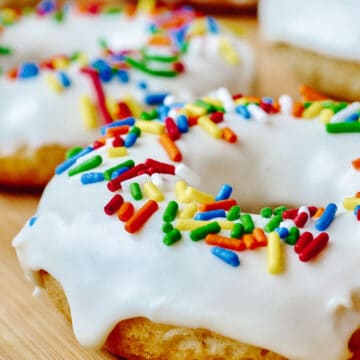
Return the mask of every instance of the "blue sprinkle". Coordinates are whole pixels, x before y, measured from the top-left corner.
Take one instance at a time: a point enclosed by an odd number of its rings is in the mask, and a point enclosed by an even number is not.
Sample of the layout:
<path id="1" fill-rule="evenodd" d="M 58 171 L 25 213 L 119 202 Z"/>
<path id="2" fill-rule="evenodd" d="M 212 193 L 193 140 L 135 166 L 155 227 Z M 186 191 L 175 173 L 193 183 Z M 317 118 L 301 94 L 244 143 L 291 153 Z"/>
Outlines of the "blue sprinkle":
<path id="1" fill-rule="evenodd" d="M 246 107 L 242 105 L 238 105 L 236 108 L 236 112 L 242 116 L 242 117 L 246 119 L 250 119 L 251 118 L 251 114 L 250 113 Z"/>
<path id="2" fill-rule="evenodd" d="M 22 64 L 19 69 L 18 77 L 24 79 L 33 77 L 37 76 L 39 72 L 39 68 L 37 64 L 35 63 L 30 62 L 26 62 Z"/>
<path id="3" fill-rule="evenodd" d="M 273 102 L 273 98 L 269 97 L 262 97 L 262 102 L 268 104 L 272 104 Z"/>
<path id="4" fill-rule="evenodd" d="M 148 89 L 148 85 L 146 81 L 140 81 L 137 83 L 137 87 L 142 90 L 146 90 Z"/>
<path id="5" fill-rule="evenodd" d="M 58 175 L 62 174 L 64 172 L 68 169 L 73 165 L 74 165 L 79 158 L 93 151 L 93 148 L 90 146 L 87 147 L 82 150 L 82 151 L 70 158 L 66 160 L 62 163 L 56 167 L 55 172 Z"/>
<path id="6" fill-rule="evenodd" d="M 319 231 L 323 231 L 327 229 L 332 222 L 334 218 L 337 211 L 337 205 L 333 203 L 329 203 L 321 216 L 315 223 L 315 228 Z"/>
<path id="7" fill-rule="evenodd" d="M 218 247 L 214 247 L 211 249 L 211 253 L 228 264 L 234 267 L 236 267 L 240 265 L 240 261 L 238 256 L 235 252 L 225 249 Z"/>
<path id="8" fill-rule="evenodd" d="M 88 172 L 90 173 L 85 173 L 81 175 L 81 183 L 84 185 L 91 184 L 99 182 L 101 182 L 104 180 L 104 176 L 103 173 L 99 172 Z"/>
<path id="9" fill-rule="evenodd" d="M 49 13 L 56 9 L 55 2 L 53 0 L 43 0 L 38 6 L 37 8 L 43 13 Z"/>
<path id="10" fill-rule="evenodd" d="M 219 27 L 217 21 L 212 17 L 207 17 L 207 23 L 209 32 L 212 33 L 216 34 L 219 33 Z"/>
<path id="11" fill-rule="evenodd" d="M 231 186 L 227 184 L 224 184 L 220 189 L 215 199 L 217 201 L 229 199 L 232 193 L 232 189 L 233 190 Z"/>
<path id="12" fill-rule="evenodd" d="M 156 24 L 152 23 L 150 24 L 149 25 L 149 32 L 152 34 L 156 32 L 157 31 L 157 27 Z"/>
<path id="13" fill-rule="evenodd" d="M 58 79 L 63 87 L 66 88 L 67 88 L 72 85 L 71 84 L 70 78 L 68 76 L 65 72 L 58 72 L 57 75 Z"/>
<path id="14" fill-rule="evenodd" d="M 159 106 L 157 110 L 158 110 L 158 112 L 159 120 L 163 121 L 167 118 L 169 113 L 170 107 L 164 105 L 160 105 L 162 106 Z"/>
<path id="15" fill-rule="evenodd" d="M 147 94 L 145 97 L 144 102 L 146 105 L 153 106 L 161 105 L 168 94 L 169 93 L 150 93 L 152 94 Z"/>
<path id="16" fill-rule="evenodd" d="M 120 120 L 115 121 L 110 124 L 105 125 L 101 127 L 101 135 L 105 135 L 106 134 L 106 130 L 109 128 L 125 125 L 134 126 L 135 124 L 135 118 L 131 117 L 128 117 L 128 118 Z"/>
<path id="17" fill-rule="evenodd" d="M 121 168 L 115 171 L 111 174 L 111 179 L 113 179 L 124 173 L 130 169 L 128 167 L 124 167 L 122 168 Z"/>
<path id="18" fill-rule="evenodd" d="M 177 108 L 181 108 L 185 107 L 186 103 L 184 102 L 175 102 L 167 106 L 171 107 L 170 108 L 170 109 Z"/>
<path id="19" fill-rule="evenodd" d="M 359 210 L 360 212 L 360 205 L 356 205 L 358 206 L 355 206 L 354 210 L 354 214 L 356 217 Z"/>
<path id="20" fill-rule="evenodd" d="M 359 117 L 359 114 L 358 113 L 354 113 L 350 115 L 345 119 L 345 122 L 354 122 L 358 121 Z"/>
<path id="21" fill-rule="evenodd" d="M 123 54 L 119 53 L 116 53 L 111 55 L 111 59 L 114 61 L 124 61 L 124 57 L 125 58 Z"/>
<path id="22" fill-rule="evenodd" d="M 209 220 L 215 218 L 224 218 L 226 217 L 226 213 L 225 210 L 221 209 L 217 209 L 219 210 L 214 210 L 203 212 L 197 213 L 194 218 L 196 220 L 200 220 L 204 221 Z"/>
<path id="23" fill-rule="evenodd" d="M 37 216 L 33 216 L 35 217 L 31 217 L 29 221 L 29 226 L 32 227 L 34 225 L 38 218 Z"/>
<path id="24" fill-rule="evenodd" d="M 99 74 L 100 78 L 103 82 L 108 82 L 112 80 L 113 74 L 112 68 L 105 60 L 101 59 L 98 59 L 91 63 L 91 66 L 97 70 Z"/>
<path id="25" fill-rule="evenodd" d="M 177 49 L 182 49 L 186 41 L 186 37 L 188 32 L 188 25 L 184 25 L 184 26 L 170 32 L 175 45 Z"/>
<path id="26" fill-rule="evenodd" d="M 177 126 L 178 128 L 181 133 L 187 133 L 189 130 L 188 120 L 186 116 L 182 114 L 178 116 L 177 121 Z"/>
<path id="27" fill-rule="evenodd" d="M 278 236 L 282 239 L 286 238 L 289 234 L 289 230 L 285 227 L 279 227 L 274 230 L 280 235 Z"/>
<path id="28" fill-rule="evenodd" d="M 125 70 L 119 70 L 117 73 L 118 78 L 120 81 L 120 82 L 124 83 L 128 83 L 130 81 L 129 76 L 129 72 Z"/>
<path id="29" fill-rule="evenodd" d="M 131 133 L 128 133 L 124 141 L 124 146 L 127 148 L 132 147 L 135 143 L 137 141 L 138 135 L 135 133 L 129 132 Z"/>

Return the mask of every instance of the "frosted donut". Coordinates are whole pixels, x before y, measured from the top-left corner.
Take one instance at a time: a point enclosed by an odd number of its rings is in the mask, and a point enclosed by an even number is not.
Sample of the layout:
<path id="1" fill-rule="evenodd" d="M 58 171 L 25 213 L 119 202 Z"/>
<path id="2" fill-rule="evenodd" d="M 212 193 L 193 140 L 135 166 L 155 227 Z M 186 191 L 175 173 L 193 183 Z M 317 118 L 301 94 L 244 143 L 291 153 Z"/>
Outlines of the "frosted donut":
<path id="1" fill-rule="evenodd" d="M 96 128 L 100 124 L 131 115 L 140 116 L 142 111 L 154 105 L 160 104 L 169 93 L 183 100 L 201 96 L 211 89 L 224 84 L 233 90 L 248 91 L 253 74 L 253 56 L 247 43 L 220 29 L 215 19 L 199 16 L 189 8 L 180 8 L 170 11 L 163 8 L 158 8 L 159 13 L 152 16 L 145 14 L 131 17 L 125 14 L 105 14 L 93 15 L 79 14 L 71 7 L 61 24 L 56 24 L 50 15 L 44 17 L 29 16 L 19 20 L 13 27 L 7 28 L 0 40 L 18 45 L 19 34 L 49 31 L 45 40 L 41 36 L 38 44 L 26 44 L 14 49 L 14 56 L 10 57 L 11 62 L 20 63 L 17 67 L 9 70 L 0 79 L 0 104 L 2 115 L 0 126 L 0 183 L 5 184 L 43 186 L 52 176 L 54 163 L 62 161 L 65 149 L 76 144 L 88 144 L 96 135 Z M 49 160 L 49 166 L 40 174 L 35 171 L 41 164 Z M 96 91 L 94 76 L 99 76 L 101 91 Z M 91 32 L 92 28 L 96 32 L 82 42 L 84 35 Z M 85 51 L 71 55 L 79 47 Z M 49 147 L 55 147 L 56 152 L 50 152 Z M 101 37 L 101 48 L 97 40 Z M 50 42 L 47 47 L 43 41 Z M 17 166 L 13 166 L 15 157 Z M 105 96 L 106 104 L 101 99 Z"/>
<path id="2" fill-rule="evenodd" d="M 283 55 L 289 58 L 289 62 L 303 81 L 332 96 L 353 100 L 360 99 L 360 53 L 358 45 L 360 41 L 360 26 L 356 15 L 360 10 L 360 3 L 350 0 L 329 2 L 325 0 L 315 1 L 302 1 L 298 0 L 290 2 L 283 0 L 264 0 L 260 2 L 259 11 L 260 24 L 263 36 L 272 43 L 283 44 Z"/>
<path id="3" fill-rule="evenodd" d="M 57 167 L 55 176 L 46 188 L 37 212 L 12 242 L 27 277 L 36 285 L 45 287 L 59 307 L 72 321 L 75 335 L 83 346 L 104 347 L 116 354 L 129 359 L 193 358 L 335 360 L 357 358 L 360 348 L 358 337 L 360 323 L 358 265 L 360 210 L 359 121 L 348 121 L 349 117 L 358 114 L 357 103 L 345 104 L 330 100 L 295 103 L 286 95 L 278 100 L 232 95 L 223 87 L 198 101 L 169 104 L 169 111 L 164 121 L 146 121 L 130 118 L 101 130 L 101 137 L 89 147 L 72 149 L 68 159 Z M 124 147 L 114 147 L 114 134 L 122 132 Z M 307 88 L 308 97 L 317 93 Z"/>

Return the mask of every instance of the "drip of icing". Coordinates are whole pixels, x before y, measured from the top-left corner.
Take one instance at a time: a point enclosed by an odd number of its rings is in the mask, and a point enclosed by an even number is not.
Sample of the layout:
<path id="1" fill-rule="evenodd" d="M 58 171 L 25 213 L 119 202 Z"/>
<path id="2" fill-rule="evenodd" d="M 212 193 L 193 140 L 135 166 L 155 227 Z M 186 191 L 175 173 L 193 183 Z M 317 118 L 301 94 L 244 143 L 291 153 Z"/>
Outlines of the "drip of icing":
<path id="1" fill-rule="evenodd" d="M 298 0 L 289 2 L 285 0 L 265 0 L 260 2 L 259 14 L 261 21 L 262 34 L 269 40 L 293 45 L 337 58 L 356 61 L 360 61 L 360 50 L 358 45 L 360 42 L 360 26 L 357 20 L 357 15 L 360 10 L 360 3 L 355 0 L 333 1 L 322 0 L 314 1 L 308 1 Z"/>
<path id="2" fill-rule="evenodd" d="M 276 277 L 266 272 L 266 249 L 240 253 L 241 265 L 234 270 L 211 255 L 209 247 L 203 242 L 192 243 L 187 234 L 171 249 L 162 244 L 161 217 L 168 201 L 173 198 L 174 176 L 163 176 L 167 184 L 166 201 L 159 203 L 160 208 L 139 233 L 132 235 L 122 230 L 123 226 L 115 216 L 109 217 L 103 214 L 103 207 L 112 196 L 103 182 L 82 187 L 78 176 L 69 178 L 65 172 L 50 182 L 39 205 L 36 223 L 30 228 L 27 224 L 14 241 L 19 259 L 30 279 L 41 268 L 54 276 L 62 285 L 70 305 L 76 337 L 85 346 L 100 347 L 115 324 L 121 320 L 142 315 L 156 322 L 191 327 L 204 327 L 243 342 L 270 349 L 291 359 L 308 360 L 341 360 L 346 353 L 346 341 L 360 322 L 360 314 L 355 295 L 360 285 L 354 268 L 358 262 L 359 240 L 356 220 L 352 213 L 340 209 L 329 230 L 330 242 L 325 252 L 310 264 L 300 263 L 291 246 L 284 247 L 285 271 Z M 215 194 L 222 183 L 232 183 L 240 205 L 249 207 L 276 201 L 300 205 L 314 203 L 321 206 L 330 200 L 340 199 L 359 188 L 358 176 L 345 186 L 339 175 L 351 169 L 350 160 L 358 148 L 358 136 L 354 134 L 331 136 L 325 134 L 322 126 L 311 121 L 295 121 L 289 116 L 273 115 L 266 123 L 246 122 L 238 115 L 227 114 L 226 122 L 239 137 L 237 145 L 216 141 L 197 126 L 177 142 L 186 163 L 204 179 L 202 189 Z M 169 162 L 163 150 L 152 135 L 142 134 L 135 146 L 129 149 L 129 157 L 138 163 L 149 157 Z M 100 153 L 105 161 L 96 171 L 102 171 L 120 162 L 106 156 L 110 143 L 85 156 L 83 160 Z M 253 214 L 256 226 L 264 226 L 265 220 Z M 324 179 L 321 175 L 323 167 L 332 169 Z M 317 235 L 312 221 L 307 229 Z M 304 143 L 313 144 L 313 149 L 304 149 Z M 126 201 L 131 199 L 129 193 L 122 193 Z M 313 168 L 317 163 L 323 164 L 322 168 Z M 145 200 L 134 203 L 138 208 Z"/>

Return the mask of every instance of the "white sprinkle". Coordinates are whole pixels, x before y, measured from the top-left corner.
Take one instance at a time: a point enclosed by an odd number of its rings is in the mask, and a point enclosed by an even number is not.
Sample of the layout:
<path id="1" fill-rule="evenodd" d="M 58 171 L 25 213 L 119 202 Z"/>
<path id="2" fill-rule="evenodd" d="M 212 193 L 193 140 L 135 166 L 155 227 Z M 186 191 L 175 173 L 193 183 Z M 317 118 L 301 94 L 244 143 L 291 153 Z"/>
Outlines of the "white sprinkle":
<path id="1" fill-rule="evenodd" d="M 279 101 L 281 113 L 286 114 L 291 114 L 292 112 L 293 105 L 293 101 L 292 97 L 286 94 L 284 94 L 279 97 Z"/>
<path id="2" fill-rule="evenodd" d="M 268 114 L 260 107 L 254 104 L 249 104 L 247 107 L 247 108 L 251 115 L 255 120 L 260 122 L 264 122 L 268 120 Z"/>
<path id="3" fill-rule="evenodd" d="M 330 123 L 338 123 L 344 121 L 346 118 L 359 110 L 360 110 L 360 102 L 354 102 L 348 106 L 334 115 L 330 120 Z"/>
<path id="4" fill-rule="evenodd" d="M 184 164 L 180 164 L 176 166 L 175 170 L 175 174 L 192 186 L 197 187 L 200 185 L 201 180 L 200 176 L 187 166 Z"/>
<path id="5" fill-rule="evenodd" d="M 234 102 L 230 93 L 227 88 L 222 87 L 222 88 L 217 89 L 216 94 L 217 98 L 222 102 L 227 113 L 228 112 L 232 112 L 235 110 L 235 106 Z"/>
<path id="6" fill-rule="evenodd" d="M 164 191 L 165 189 L 165 183 L 163 178 L 160 174 L 156 173 L 155 173 L 151 175 L 151 180 L 156 186 L 160 191 Z"/>

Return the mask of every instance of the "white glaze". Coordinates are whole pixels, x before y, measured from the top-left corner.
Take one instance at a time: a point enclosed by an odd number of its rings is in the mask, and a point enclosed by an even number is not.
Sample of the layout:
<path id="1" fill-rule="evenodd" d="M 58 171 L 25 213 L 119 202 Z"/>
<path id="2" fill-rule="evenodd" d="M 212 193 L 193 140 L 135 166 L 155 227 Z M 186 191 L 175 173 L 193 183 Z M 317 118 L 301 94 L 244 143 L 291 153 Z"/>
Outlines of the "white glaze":
<path id="1" fill-rule="evenodd" d="M 115 216 L 109 217 L 103 214 L 103 206 L 112 196 L 104 183 L 82 186 L 78 176 L 70 178 L 63 173 L 50 182 L 39 205 L 37 222 L 30 228 L 27 224 L 13 242 L 21 263 L 30 279 L 39 269 L 45 269 L 62 284 L 70 305 L 76 338 L 85 346 L 100 346 L 117 321 L 137 316 L 144 316 L 154 321 L 182 326 L 207 328 L 235 339 L 270 349 L 294 360 L 337 360 L 345 358 L 347 338 L 360 323 L 360 310 L 357 305 L 360 288 L 357 273 L 360 246 L 359 225 L 352 213 L 340 210 L 329 230 L 330 244 L 321 256 L 309 264 L 300 263 L 290 246 L 285 247 L 286 271 L 278 276 L 270 276 L 266 270 L 266 249 L 240 253 L 241 265 L 237 268 L 231 268 L 211 255 L 209 247 L 202 242 L 193 243 L 184 232 L 183 239 L 170 249 L 162 244 L 161 219 L 167 201 L 161 203 L 161 208 L 137 235 L 129 235 Z M 358 148 L 358 135 L 327 135 L 322 125 L 312 120 L 297 120 L 281 115 L 271 116 L 267 123 L 243 120 L 239 115 L 228 114 L 226 123 L 238 134 L 239 140 L 235 146 L 212 138 L 196 126 L 177 143 L 184 155 L 184 162 L 198 173 L 204 181 L 201 188 L 216 194 L 220 185 L 226 182 L 238 189 L 235 193 L 240 205 L 245 208 L 284 202 L 298 205 L 309 204 L 321 205 L 331 201 L 337 201 L 359 189 L 359 175 L 352 170 L 350 162 Z M 143 134 L 136 145 L 129 150 L 129 157 L 140 163 L 147 157 L 170 162 L 153 135 Z M 104 156 L 104 163 L 98 170 L 102 171 L 127 158 L 108 160 L 105 147 L 96 151 Z M 264 225 L 264 220 L 254 215 L 256 225 Z M 313 144 L 313 149 L 304 149 L 304 143 Z M 172 185 L 175 180 L 171 177 L 165 177 Z M 171 192 L 166 194 L 167 200 L 173 198 Z M 341 176 L 347 172 L 346 181 Z"/>
<path id="2" fill-rule="evenodd" d="M 315 1 L 309 0 L 295 0 L 291 1 L 283 0 L 260 0 L 259 13 L 261 24 L 262 33 L 265 38 L 271 41 L 280 42 L 315 51 L 316 52 L 337 58 L 360 62 L 360 26 L 357 15 L 360 10 L 360 2 L 356 0 L 319 0 Z"/>
<path id="3" fill-rule="evenodd" d="M 73 83 L 71 87 L 60 95 L 50 90 L 44 79 L 44 72 L 35 78 L 10 82 L 6 77 L 0 77 L 0 106 L 1 110 L 0 131 L 0 149 L 3 154 L 8 154 L 24 144 L 33 149 L 45 144 L 61 144 L 67 146 L 78 144 L 87 144 L 96 136 L 94 131 L 86 130 L 81 122 L 79 100 L 83 94 L 93 95 L 93 90 L 88 79 L 79 73 L 79 66 L 73 65 L 71 69 L 67 70 Z M 145 75 L 136 71 L 130 71 L 131 83 L 127 85 L 122 84 L 115 80 L 103 86 L 107 94 L 119 101 L 125 94 L 131 94 L 143 103 L 144 93 L 137 88 L 138 81 L 145 80 L 149 86 L 149 92 L 171 92 L 179 98 L 185 99 L 199 97 L 211 89 L 225 84 L 233 92 L 240 91 L 249 93 L 253 74 L 253 56 L 248 44 L 223 31 L 220 35 L 214 34 L 193 37 L 190 41 L 188 51 L 182 59 L 186 69 L 184 73 L 173 79 Z M 130 47 L 139 49 L 148 37 L 146 27 L 147 22 L 142 16 L 129 19 L 119 15 L 102 15 L 98 17 L 79 16 L 71 12 L 66 18 L 65 23 L 60 25 L 47 18 L 37 20 L 32 17 L 26 18 L 4 32 L 4 40 L 17 45 L 21 34 L 34 34 L 34 31 L 43 32 L 49 28 L 50 32 L 46 38 L 38 36 L 38 43 L 20 41 L 22 45 L 15 53 L 15 63 L 25 59 L 38 59 L 61 53 L 69 54 L 80 46 L 93 60 L 98 50 L 97 39 L 100 35 L 108 40 L 110 48 L 125 49 Z M 239 64 L 229 65 L 218 50 L 219 36 L 225 36 L 239 55 L 240 59 Z"/>

